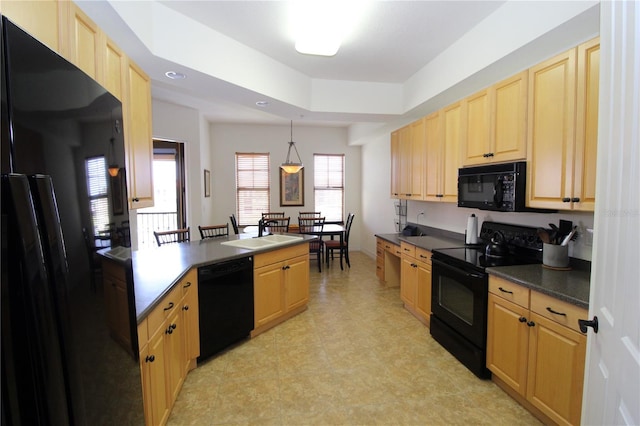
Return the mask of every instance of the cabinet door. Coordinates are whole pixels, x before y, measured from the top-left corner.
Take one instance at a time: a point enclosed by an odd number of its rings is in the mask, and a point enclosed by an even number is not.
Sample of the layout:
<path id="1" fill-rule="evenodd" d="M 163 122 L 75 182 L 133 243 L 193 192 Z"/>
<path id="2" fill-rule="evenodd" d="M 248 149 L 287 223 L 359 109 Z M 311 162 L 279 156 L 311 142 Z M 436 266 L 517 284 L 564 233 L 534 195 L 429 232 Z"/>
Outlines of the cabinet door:
<path id="1" fill-rule="evenodd" d="M 188 370 L 192 360 L 197 358 L 200 354 L 199 318 L 198 292 L 197 281 L 194 279 L 183 282 L 183 286 L 188 286 L 185 293 L 182 306 L 184 321 L 185 343 L 185 362 Z"/>
<path id="2" fill-rule="evenodd" d="M 73 2 L 69 2 L 69 21 L 70 27 L 69 42 L 67 47 L 63 53 L 68 59 L 95 80 L 101 82 L 102 72 L 102 59 L 104 55 L 102 38 L 104 35 L 96 24 L 78 7 Z"/>
<path id="3" fill-rule="evenodd" d="M 165 363 L 168 381 L 167 385 L 167 396 L 169 399 L 168 403 L 171 407 L 176 400 L 186 374 L 185 351 L 185 336 L 183 318 L 183 310 L 175 308 L 174 309 L 165 325 L 165 348 L 167 356 Z"/>
<path id="4" fill-rule="evenodd" d="M 557 423 L 580 424 L 584 369 L 586 352 L 586 336 L 559 325 L 535 313 L 531 313 L 531 319 L 535 324 L 530 330 L 529 363 L 529 369 L 527 389 L 527 399 L 535 406 Z"/>
<path id="5" fill-rule="evenodd" d="M 379 279 L 384 280 L 385 276 L 385 270 L 384 266 L 385 258 L 384 242 L 378 237 L 376 240 L 376 275 Z"/>
<path id="6" fill-rule="evenodd" d="M 431 264 L 422 262 L 417 262 L 416 275 L 416 300 L 415 305 L 416 311 L 419 313 L 428 325 L 430 321 L 431 307 L 431 281 L 432 275 Z"/>
<path id="7" fill-rule="evenodd" d="M 487 155 L 492 152 L 491 133 L 491 101 L 490 90 L 486 89 L 469 97 L 465 100 L 466 104 L 465 127 L 466 136 L 462 148 L 463 164 L 467 165 L 482 164 L 488 162 Z"/>
<path id="8" fill-rule="evenodd" d="M 143 389 L 143 397 L 145 409 L 145 416 L 147 420 L 147 424 L 157 425 L 166 423 L 170 414 L 166 390 L 165 356 L 164 341 L 164 329 L 158 329 L 146 346 L 144 346 L 140 353 L 140 360 Z"/>
<path id="9" fill-rule="evenodd" d="M 399 133 L 399 129 L 391 133 L 390 141 L 391 157 L 391 198 L 398 198 L 400 195 L 400 175 L 401 171 L 400 156 L 400 146 L 399 144 L 400 140 Z"/>
<path id="10" fill-rule="evenodd" d="M 129 186 L 129 208 L 134 209 L 153 206 L 152 161 L 151 104 L 150 81 L 147 75 L 133 63 L 129 63 L 128 74 L 128 102 L 124 102 L 122 106 L 126 106 L 125 119 L 127 154 L 127 164 L 128 172 L 127 179 Z"/>
<path id="11" fill-rule="evenodd" d="M 510 302 L 490 293 L 488 297 L 487 367 L 489 370 L 522 396 L 526 396 L 529 330 L 527 323 L 529 313 L 528 309 Z"/>
<path id="12" fill-rule="evenodd" d="M 56 52 L 61 53 L 62 42 L 67 36 L 67 8 L 71 2 L 52 0 L 28 1 L 7 1 L 3 0 L 1 4 L 2 8 L 1 13 L 7 17 L 14 23 Z"/>
<path id="13" fill-rule="evenodd" d="M 259 268 L 254 271 L 254 305 L 255 329 L 284 314 L 285 310 L 284 303 L 283 274 L 283 263 L 278 263 L 273 265 L 269 265 Z"/>
<path id="14" fill-rule="evenodd" d="M 524 71 L 493 86 L 492 108 L 494 115 L 492 126 L 491 148 L 489 157 L 492 162 L 501 162 L 521 160 L 526 158 L 527 104 L 528 71 Z"/>
<path id="15" fill-rule="evenodd" d="M 128 63 L 126 55 L 122 51 L 116 44 L 106 37 L 105 42 L 103 68 L 103 75 L 100 83 L 113 95 L 118 99 L 123 101 L 125 97 L 126 87 L 126 76 Z"/>
<path id="16" fill-rule="evenodd" d="M 442 164 L 443 169 L 441 177 L 442 181 L 440 196 L 441 200 L 447 202 L 457 202 L 457 190 L 458 170 L 461 166 L 460 155 L 460 149 L 464 135 L 462 124 L 463 108 L 463 104 L 459 102 L 443 109 L 443 147 L 441 152 L 443 153 Z"/>
<path id="17" fill-rule="evenodd" d="M 411 178 L 410 180 L 412 161 L 411 154 L 412 150 L 411 131 L 410 126 L 405 126 L 399 130 L 399 151 L 400 165 L 399 174 L 400 178 L 399 191 L 400 192 L 399 197 L 405 199 L 411 197 Z"/>
<path id="18" fill-rule="evenodd" d="M 596 162 L 598 123 L 599 82 L 600 57 L 599 38 L 578 46 L 577 102 L 576 119 L 576 151 L 574 179 L 574 188 L 572 196 L 572 208 L 577 210 L 594 211 L 595 201 Z"/>
<path id="19" fill-rule="evenodd" d="M 406 256 L 402 256 L 401 261 L 401 300 L 407 305 L 413 308 L 415 306 L 417 275 L 417 268 L 415 259 Z"/>
<path id="20" fill-rule="evenodd" d="M 426 140 L 425 145 L 425 174 L 426 178 L 425 185 L 425 193 L 424 198 L 429 201 L 438 201 L 440 192 L 440 178 L 442 170 L 441 162 L 442 154 L 442 136 L 441 113 L 437 112 L 430 115 L 425 118 L 425 136 Z"/>
<path id="21" fill-rule="evenodd" d="M 309 255 L 305 255 L 294 258 L 285 262 L 286 264 L 284 273 L 285 293 L 285 310 L 289 311 L 304 305 L 309 301 Z"/>
<path id="22" fill-rule="evenodd" d="M 530 162 L 528 169 L 528 206 L 533 207 L 567 209 L 571 198 L 573 175 L 574 146 L 575 94 L 575 65 L 576 59 L 575 48 L 529 69 L 528 141 L 528 158 Z"/>
<path id="23" fill-rule="evenodd" d="M 420 119 L 410 125 L 411 133 L 411 143 L 410 162 L 411 166 L 408 171 L 409 175 L 408 177 L 410 193 L 410 199 L 419 200 L 423 198 L 424 188 L 424 172 L 425 135 L 425 119 Z"/>

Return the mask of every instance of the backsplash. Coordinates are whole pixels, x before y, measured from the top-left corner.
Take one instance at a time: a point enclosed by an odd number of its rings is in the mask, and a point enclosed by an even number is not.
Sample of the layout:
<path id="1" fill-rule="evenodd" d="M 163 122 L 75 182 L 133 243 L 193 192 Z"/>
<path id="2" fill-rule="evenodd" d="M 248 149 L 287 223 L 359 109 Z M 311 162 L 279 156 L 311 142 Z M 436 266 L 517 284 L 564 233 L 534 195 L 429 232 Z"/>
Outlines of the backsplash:
<path id="1" fill-rule="evenodd" d="M 569 220 L 578 226 L 578 236 L 576 240 L 569 243 L 569 256 L 580 259 L 591 261 L 593 234 L 593 213 L 587 212 L 582 212 L 534 213 L 507 213 L 466 208 L 459 208 L 455 204 L 413 201 L 408 201 L 407 208 L 407 221 L 417 225 L 440 229 L 463 235 L 466 229 L 467 219 L 472 213 L 478 217 L 478 229 L 484 221 L 494 221 L 536 227 L 548 228 L 550 223 L 558 224 L 560 219 Z"/>

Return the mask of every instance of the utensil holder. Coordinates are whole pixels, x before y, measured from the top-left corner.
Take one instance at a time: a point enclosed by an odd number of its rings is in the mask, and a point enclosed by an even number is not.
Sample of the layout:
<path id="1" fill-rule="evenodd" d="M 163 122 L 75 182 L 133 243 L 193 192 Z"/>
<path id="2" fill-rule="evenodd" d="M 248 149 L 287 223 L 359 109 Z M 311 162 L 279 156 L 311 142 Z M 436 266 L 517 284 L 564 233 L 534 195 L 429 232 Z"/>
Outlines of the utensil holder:
<path id="1" fill-rule="evenodd" d="M 543 246 L 543 264 L 547 266 L 558 268 L 565 268 L 569 266 L 568 246 L 564 246 L 544 243 Z"/>

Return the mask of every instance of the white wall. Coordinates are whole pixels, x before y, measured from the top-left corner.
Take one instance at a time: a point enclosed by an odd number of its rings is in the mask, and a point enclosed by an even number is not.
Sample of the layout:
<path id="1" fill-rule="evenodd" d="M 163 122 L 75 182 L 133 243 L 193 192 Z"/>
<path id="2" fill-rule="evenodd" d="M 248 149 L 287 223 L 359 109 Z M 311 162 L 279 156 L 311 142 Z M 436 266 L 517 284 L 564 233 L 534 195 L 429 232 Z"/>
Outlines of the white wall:
<path id="1" fill-rule="evenodd" d="M 279 196 L 279 166 L 286 158 L 290 133 L 290 126 L 262 125 L 210 124 L 212 191 L 212 220 L 216 223 L 228 222 L 229 214 L 236 212 L 235 171 L 235 152 L 251 152 L 270 153 L 271 183 L 271 197 L 270 206 L 272 211 L 283 211 L 296 222 L 299 211 L 314 211 L 313 178 L 313 154 L 345 154 L 345 220 L 347 212 L 352 212 L 357 215 L 353 225 L 350 242 L 351 250 L 359 250 L 361 244 L 360 231 L 362 221 L 361 206 L 362 181 L 361 176 L 361 147 L 347 145 L 347 128 L 317 127 L 298 125 L 294 121 L 293 138 L 304 166 L 305 188 L 305 205 L 301 207 L 280 207 Z"/>

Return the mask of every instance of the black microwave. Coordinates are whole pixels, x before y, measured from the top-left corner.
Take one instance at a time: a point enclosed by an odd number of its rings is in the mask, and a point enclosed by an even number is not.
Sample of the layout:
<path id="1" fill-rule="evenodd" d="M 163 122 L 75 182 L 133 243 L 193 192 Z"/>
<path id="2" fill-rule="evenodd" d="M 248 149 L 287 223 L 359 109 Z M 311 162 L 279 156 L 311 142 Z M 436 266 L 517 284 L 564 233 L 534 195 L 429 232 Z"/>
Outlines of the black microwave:
<path id="1" fill-rule="evenodd" d="M 526 187 L 526 161 L 473 167 L 460 168 L 458 172 L 458 206 L 488 210 L 509 212 L 534 211 L 525 207 Z"/>

